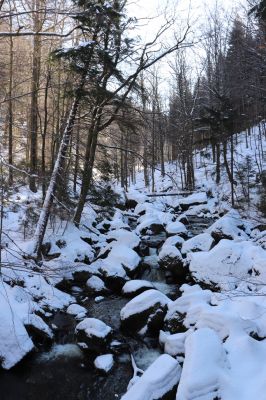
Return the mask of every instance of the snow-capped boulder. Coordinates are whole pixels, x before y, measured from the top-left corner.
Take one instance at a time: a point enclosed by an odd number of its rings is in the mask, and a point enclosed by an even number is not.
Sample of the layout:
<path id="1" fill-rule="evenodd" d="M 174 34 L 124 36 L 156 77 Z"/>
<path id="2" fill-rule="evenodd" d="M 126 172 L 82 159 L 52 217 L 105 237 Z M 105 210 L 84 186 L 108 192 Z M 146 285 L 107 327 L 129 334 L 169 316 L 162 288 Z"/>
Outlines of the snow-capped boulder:
<path id="1" fill-rule="evenodd" d="M 221 386 L 221 374 L 223 371 L 225 360 L 225 351 L 222 346 L 222 342 L 215 332 L 209 328 L 202 328 L 187 336 L 185 343 L 185 359 L 177 392 L 176 400 L 207 399 L 219 398 Z"/>
<path id="2" fill-rule="evenodd" d="M 93 275 L 87 280 L 86 285 L 87 288 L 89 293 L 94 294 L 102 294 L 107 293 L 108 290 L 107 289 L 104 282 L 100 277 Z"/>
<path id="3" fill-rule="evenodd" d="M 239 214 L 236 210 L 231 210 L 225 215 L 221 218 L 217 220 L 214 224 L 210 226 L 206 232 L 211 234 L 211 235 L 215 240 L 217 244 L 221 239 L 235 240 L 239 241 L 244 240 L 248 240 L 248 236 L 246 231 L 249 231 L 249 228 L 244 220 L 242 220 Z"/>
<path id="4" fill-rule="evenodd" d="M 77 319 L 82 319 L 86 317 L 87 312 L 86 308 L 81 306 L 78 304 L 72 304 L 66 309 L 67 314 L 72 315 Z"/>
<path id="5" fill-rule="evenodd" d="M 189 331 L 180 333 L 172 334 L 172 335 L 167 332 L 161 331 L 160 333 L 159 340 L 161 345 L 164 349 L 164 353 L 168 354 L 175 357 L 176 356 L 180 356 L 185 354 L 185 340 L 189 333 Z"/>
<path id="6" fill-rule="evenodd" d="M 184 238 L 188 237 L 187 236 L 187 229 L 185 225 L 181 222 L 177 221 L 173 222 L 171 222 L 167 224 L 165 229 L 167 233 L 168 236 L 177 235 L 181 236 Z"/>
<path id="7" fill-rule="evenodd" d="M 213 245 L 214 244 L 214 240 L 212 236 L 208 233 L 203 233 L 198 235 L 197 235 L 190 239 L 189 239 L 183 243 L 182 248 L 181 250 L 182 254 L 186 254 L 190 252 L 207 251 L 209 251 Z"/>
<path id="8" fill-rule="evenodd" d="M 53 337 L 53 333 L 50 328 L 43 320 L 41 317 L 35 314 L 30 314 L 25 318 L 24 319 L 24 325 L 35 345 L 52 342 Z"/>
<path id="9" fill-rule="evenodd" d="M 112 291 L 120 293 L 122 288 L 124 285 L 129 279 L 124 268 L 123 267 L 118 261 L 113 258 L 108 258 L 104 260 L 102 260 L 102 261 L 100 269 L 102 279 L 104 280 L 106 287 Z"/>
<path id="10" fill-rule="evenodd" d="M 125 305 L 122 309 L 120 314 L 121 320 L 121 326 L 125 329 L 131 331 L 145 333 L 145 332 L 156 333 L 160 330 L 163 324 L 164 317 L 167 311 L 167 307 L 171 300 L 166 296 L 162 293 L 157 290 L 151 289 L 142 293 L 134 298 Z"/>
<path id="11" fill-rule="evenodd" d="M 172 236 L 168 237 L 164 243 L 164 246 L 175 246 L 176 248 L 180 250 L 181 249 L 184 242 L 185 242 L 183 238 L 177 235 Z"/>
<path id="12" fill-rule="evenodd" d="M 168 271 L 170 271 L 173 278 L 177 283 L 184 283 L 189 272 L 185 265 L 184 261 L 180 252 L 175 246 L 167 245 L 163 245 L 160 251 L 159 256 L 159 264 L 160 266 Z"/>
<path id="13" fill-rule="evenodd" d="M 150 282 L 145 280 L 131 280 L 127 282 L 126 283 L 122 289 L 122 294 L 126 296 L 127 297 L 134 297 L 142 293 L 147 290 L 151 289 L 155 289 L 154 285 Z"/>
<path id="14" fill-rule="evenodd" d="M 197 281 L 201 281 L 208 284 L 214 284 L 225 290 L 230 290 L 238 288 L 242 288 L 247 291 L 254 285 L 260 285 L 266 278 L 265 264 L 266 266 L 266 254 L 265 250 L 249 241 L 236 242 L 231 240 L 221 240 L 213 249 L 207 252 L 190 253 L 190 260 L 189 269 L 192 275 Z"/>
<path id="15" fill-rule="evenodd" d="M 150 365 L 150 366 L 136 382 L 120 400 L 157 400 L 170 399 L 174 398 L 174 397 L 181 373 L 181 368 L 179 364 L 175 359 L 165 353 L 164 355 L 162 355 Z"/>
<path id="16" fill-rule="evenodd" d="M 107 325 L 103 322 L 97 319 L 93 318 L 86 318 L 78 324 L 75 331 L 78 339 L 81 343 L 86 343 L 87 349 L 93 351 L 97 352 L 101 352 L 105 350 L 111 338 L 112 328 Z"/>
<path id="17" fill-rule="evenodd" d="M 107 374 L 109 372 L 110 372 L 114 365 L 114 358 L 112 354 L 103 354 L 105 355 L 101 355 L 95 358 L 94 363 L 95 368 L 100 372 Z"/>
<path id="18" fill-rule="evenodd" d="M 138 235 L 125 229 L 117 229 L 119 230 L 114 230 L 110 231 L 106 237 L 107 241 L 114 241 L 110 243 L 112 248 L 116 243 L 118 243 L 125 246 L 130 248 L 131 249 L 137 248 L 140 242 L 140 239 Z"/>
<path id="19" fill-rule="evenodd" d="M 1 283 L 0 290 L 1 297 L 0 318 L 0 363 L 1 367 L 8 370 L 14 366 L 23 359 L 23 357 L 33 350 L 34 345 L 23 323 L 20 318 L 20 305 L 12 302 L 12 297 L 11 300 L 11 305 L 9 296 L 12 291 L 7 284 Z"/>
<path id="20" fill-rule="evenodd" d="M 181 206 L 182 211 L 185 211 L 189 209 L 189 207 L 202 204 L 206 204 L 207 202 L 207 196 L 205 192 L 198 192 L 200 193 L 195 193 L 185 198 L 179 200 L 180 208 Z"/>

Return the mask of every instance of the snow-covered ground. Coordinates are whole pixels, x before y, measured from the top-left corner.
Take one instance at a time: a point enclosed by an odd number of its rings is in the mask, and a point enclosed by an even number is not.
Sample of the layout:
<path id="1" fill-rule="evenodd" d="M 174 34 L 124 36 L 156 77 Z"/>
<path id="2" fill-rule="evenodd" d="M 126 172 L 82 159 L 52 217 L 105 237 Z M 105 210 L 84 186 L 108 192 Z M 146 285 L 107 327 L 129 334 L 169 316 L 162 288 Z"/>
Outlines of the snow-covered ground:
<path id="1" fill-rule="evenodd" d="M 87 204 L 80 229 L 76 228 L 68 218 L 58 215 L 50 222 L 45 241 L 50 243 L 46 256 L 38 265 L 29 257 L 32 250 L 32 235 L 39 210 L 41 193 L 33 194 L 21 186 L 5 205 L 0 292 L 0 360 L 3 368 L 10 369 L 35 347 L 30 326 L 52 341 L 55 331 L 49 319 L 59 309 L 74 318 L 77 324 L 75 332 L 84 348 L 88 348 L 92 339 L 103 341 L 104 353 L 97 356 L 94 361 L 95 368 L 109 374 L 117 363 L 108 345 L 114 330 L 112 326 L 92 317 L 89 310 L 76 297 L 56 288 L 66 281 L 80 292 L 97 300 L 100 294 L 107 296 L 112 292 L 130 298 L 121 311 L 122 324 L 144 336 L 151 332 L 158 334 L 164 356 L 151 349 L 151 365 L 138 380 L 134 378 L 124 399 L 154 400 L 173 390 L 177 400 L 212 400 L 261 399 L 265 398 L 266 316 L 266 240 L 265 221 L 255 205 L 259 202 L 259 191 L 255 181 L 258 170 L 258 128 L 246 142 L 246 133 L 238 135 L 235 147 L 235 169 L 249 162 L 251 187 L 250 204 L 242 201 L 245 189 L 239 179 L 235 194 L 241 208 L 232 210 L 230 204 L 230 185 L 223 166 L 220 185 L 215 184 L 215 166 L 210 159 L 210 148 L 197 152 L 195 165 L 196 189 L 191 196 L 170 196 L 148 197 L 149 189 L 144 187 L 143 172 L 139 171 L 127 194 L 127 198 L 135 201 L 135 209 L 122 211 L 118 209 L 101 217 L 96 205 Z M 164 179 L 157 170 L 155 176 L 157 192 L 178 192 L 181 187 L 180 175 L 176 164 L 167 164 Z M 176 298 L 169 298 L 166 281 L 141 280 L 143 269 L 142 261 L 153 272 L 161 271 L 172 276 L 176 289 Z M 194 237 L 189 221 L 195 221 L 195 217 L 210 224 Z M 59 347 L 52 347 L 51 355 L 62 353 Z M 114 184 L 114 189 L 121 194 L 121 188 Z M 101 297 L 108 308 L 108 298 Z M 80 353 L 76 346 L 74 353 Z"/>

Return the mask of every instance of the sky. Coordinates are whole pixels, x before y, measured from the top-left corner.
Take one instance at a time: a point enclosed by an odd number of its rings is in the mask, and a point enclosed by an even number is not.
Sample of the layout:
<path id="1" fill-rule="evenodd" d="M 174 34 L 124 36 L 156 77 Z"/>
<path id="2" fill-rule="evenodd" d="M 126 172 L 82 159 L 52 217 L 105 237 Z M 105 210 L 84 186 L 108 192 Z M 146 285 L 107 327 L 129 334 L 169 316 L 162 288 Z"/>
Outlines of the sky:
<path id="1" fill-rule="evenodd" d="M 167 7 L 168 13 L 168 17 L 175 15 L 176 21 L 167 34 L 161 41 L 163 43 L 173 43 L 175 34 L 179 37 L 183 36 L 189 20 L 190 30 L 190 35 L 187 40 L 198 44 L 187 51 L 189 62 L 192 67 L 192 74 L 197 75 L 201 66 L 199 61 L 202 54 L 201 41 L 202 35 L 202 26 L 205 31 L 208 26 L 207 15 L 215 6 L 216 0 L 129 0 L 128 10 L 130 15 L 141 19 L 141 23 L 137 33 L 141 38 L 143 42 L 150 40 L 156 33 L 165 20 L 164 15 L 164 11 Z M 237 14 L 243 13 L 243 6 L 247 0 L 217 0 L 220 9 L 222 9 L 234 18 Z M 161 71 L 160 74 L 162 78 L 163 84 L 171 79 L 171 71 L 169 67 L 169 60 L 165 60 L 160 66 Z"/>

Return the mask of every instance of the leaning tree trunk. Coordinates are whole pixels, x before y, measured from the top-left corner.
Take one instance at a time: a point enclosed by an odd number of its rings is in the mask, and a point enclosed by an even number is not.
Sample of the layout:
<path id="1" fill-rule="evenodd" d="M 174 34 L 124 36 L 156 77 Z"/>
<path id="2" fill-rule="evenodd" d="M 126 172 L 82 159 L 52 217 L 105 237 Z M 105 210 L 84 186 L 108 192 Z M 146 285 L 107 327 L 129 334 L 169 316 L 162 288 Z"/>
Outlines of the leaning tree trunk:
<path id="1" fill-rule="evenodd" d="M 37 226 L 35 233 L 35 246 L 34 251 L 39 259 L 41 256 L 41 248 L 43 241 L 49 217 L 54 195 L 60 172 L 64 168 L 65 156 L 67 152 L 70 141 L 72 129 L 74 124 L 79 104 L 79 97 L 76 97 L 73 102 L 72 106 L 65 129 L 63 135 L 59 149 L 57 157 L 53 170 L 49 185 L 47 190 L 42 209 Z"/>

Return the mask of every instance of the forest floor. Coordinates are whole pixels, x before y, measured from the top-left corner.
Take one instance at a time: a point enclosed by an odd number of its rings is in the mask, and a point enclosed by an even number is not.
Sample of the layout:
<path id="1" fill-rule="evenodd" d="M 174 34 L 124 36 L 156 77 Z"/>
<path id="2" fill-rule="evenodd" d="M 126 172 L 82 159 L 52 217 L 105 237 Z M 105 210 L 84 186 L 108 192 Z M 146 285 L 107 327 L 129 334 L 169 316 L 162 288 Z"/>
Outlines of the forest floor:
<path id="1" fill-rule="evenodd" d="M 257 171 L 266 169 L 266 139 L 262 140 L 257 127 L 249 138 L 245 133 L 237 135 L 234 152 L 235 178 L 238 182 L 235 191 L 237 209 L 230 206 L 230 185 L 223 165 L 220 185 L 215 184 L 215 167 L 209 147 L 197 152 L 195 159 L 196 189 L 192 195 L 150 197 L 140 170 L 126 193 L 114 182 L 112 187 L 116 195 L 112 207 L 88 201 L 83 217 L 81 229 L 77 229 L 68 218 L 66 210 L 57 210 L 49 226 L 45 240 L 47 244 L 43 260 L 37 265 L 30 257 L 33 244 L 32 238 L 41 202 L 41 193 L 33 194 L 23 185 L 15 189 L 5 206 L 0 291 L 0 358 L 3 369 L 0 373 L 0 399 L 47 399 L 52 396 L 56 399 L 99 399 L 150 400 L 154 399 L 201 400 L 237 400 L 266 399 L 265 367 L 266 347 L 266 221 L 258 207 L 264 192 L 257 180 Z M 177 164 L 167 164 L 165 177 L 155 170 L 156 193 L 176 193 L 181 187 L 181 178 Z"/>

